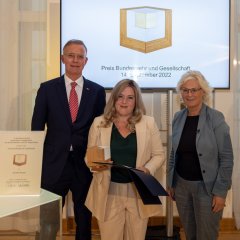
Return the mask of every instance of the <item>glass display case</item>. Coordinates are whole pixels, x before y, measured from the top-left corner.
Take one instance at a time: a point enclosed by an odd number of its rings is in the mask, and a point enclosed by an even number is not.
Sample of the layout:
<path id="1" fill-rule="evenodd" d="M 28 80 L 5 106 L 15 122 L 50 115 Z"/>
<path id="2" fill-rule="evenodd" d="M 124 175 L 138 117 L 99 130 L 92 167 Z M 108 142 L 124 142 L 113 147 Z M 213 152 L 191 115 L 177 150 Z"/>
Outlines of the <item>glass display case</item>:
<path id="1" fill-rule="evenodd" d="M 25 240 L 32 240 L 30 239 L 39 240 L 43 239 L 45 240 L 62 239 L 62 201 L 61 196 L 59 196 L 43 189 L 42 188 L 39 196 L 0 196 L 0 239 L 9 240 L 20 239 Z"/>

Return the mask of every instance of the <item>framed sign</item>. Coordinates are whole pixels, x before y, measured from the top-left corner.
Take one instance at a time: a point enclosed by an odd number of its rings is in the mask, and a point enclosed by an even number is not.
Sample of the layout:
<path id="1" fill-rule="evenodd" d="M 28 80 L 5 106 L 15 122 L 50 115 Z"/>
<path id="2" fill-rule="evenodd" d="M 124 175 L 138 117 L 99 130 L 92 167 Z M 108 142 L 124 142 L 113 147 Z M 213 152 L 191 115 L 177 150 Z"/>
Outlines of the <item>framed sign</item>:
<path id="1" fill-rule="evenodd" d="M 45 131 L 0 131 L 0 153 L 1 151 L 0 160 L 0 195 L 40 195 L 41 172 L 42 166 L 42 162 L 43 144 L 45 135 Z"/>

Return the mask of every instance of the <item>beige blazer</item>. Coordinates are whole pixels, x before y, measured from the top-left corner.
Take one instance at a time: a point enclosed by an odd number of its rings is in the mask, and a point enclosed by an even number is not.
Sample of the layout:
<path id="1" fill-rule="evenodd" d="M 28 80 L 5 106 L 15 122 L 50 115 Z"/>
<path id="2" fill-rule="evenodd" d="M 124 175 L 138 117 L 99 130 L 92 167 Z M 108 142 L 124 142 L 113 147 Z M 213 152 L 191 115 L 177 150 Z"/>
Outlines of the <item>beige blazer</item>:
<path id="1" fill-rule="evenodd" d="M 137 148 L 137 156 L 136 167 L 143 166 L 149 169 L 150 172 L 153 176 L 157 169 L 162 166 L 165 160 L 165 156 L 160 137 L 160 133 L 154 120 L 154 118 L 147 116 L 143 116 L 140 122 L 136 124 Z M 87 197 L 85 204 L 88 208 L 99 221 L 104 221 L 107 200 L 109 187 L 110 183 L 110 170 L 106 170 L 98 173 L 93 173 L 93 177 L 92 181 Z M 88 141 L 88 147 L 96 146 L 97 145 L 110 146 L 110 140 L 111 136 L 112 126 L 105 128 L 99 126 L 104 117 L 96 117 L 90 129 Z M 160 213 L 161 205 L 144 205 L 141 199 L 138 195 L 138 207 L 141 218 L 146 218 Z"/>

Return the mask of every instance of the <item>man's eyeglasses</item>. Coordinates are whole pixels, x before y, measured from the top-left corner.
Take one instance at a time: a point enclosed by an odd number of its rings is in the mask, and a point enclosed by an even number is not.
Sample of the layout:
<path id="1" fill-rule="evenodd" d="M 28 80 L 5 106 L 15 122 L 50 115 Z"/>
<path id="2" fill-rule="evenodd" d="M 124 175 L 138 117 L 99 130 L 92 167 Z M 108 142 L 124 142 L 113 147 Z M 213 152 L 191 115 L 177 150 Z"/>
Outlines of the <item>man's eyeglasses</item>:
<path id="1" fill-rule="evenodd" d="M 199 91 L 202 89 L 200 88 L 193 88 L 189 89 L 187 88 L 184 88 L 180 89 L 181 93 L 185 95 L 190 94 L 188 93 L 195 94 Z"/>
<path id="2" fill-rule="evenodd" d="M 73 60 L 78 59 L 76 60 L 81 60 L 85 58 L 87 58 L 83 55 L 71 53 L 65 53 L 64 55 L 71 60 Z"/>

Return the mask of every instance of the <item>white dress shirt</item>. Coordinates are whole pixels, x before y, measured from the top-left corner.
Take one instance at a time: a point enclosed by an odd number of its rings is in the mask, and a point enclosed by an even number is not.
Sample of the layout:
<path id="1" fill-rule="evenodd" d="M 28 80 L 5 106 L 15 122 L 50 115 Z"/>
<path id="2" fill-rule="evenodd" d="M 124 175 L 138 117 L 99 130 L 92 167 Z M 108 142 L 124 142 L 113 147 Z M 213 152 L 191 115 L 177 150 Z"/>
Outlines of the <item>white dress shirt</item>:
<path id="1" fill-rule="evenodd" d="M 83 87 L 83 78 L 82 76 L 80 77 L 75 81 L 74 82 L 76 82 L 77 84 L 75 88 L 76 91 L 78 96 L 78 106 L 79 106 L 81 99 Z M 65 74 L 64 76 L 66 89 L 67 93 L 68 101 L 69 101 L 70 92 L 71 90 L 71 83 L 73 82 L 69 77 Z"/>
<path id="2" fill-rule="evenodd" d="M 82 76 L 75 81 L 77 84 L 75 88 L 76 91 L 78 96 L 78 106 L 79 106 L 81 99 L 83 87 L 83 78 Z M 65 73 L 64 77 L 67 94 L 68 100 L 69 101 L 70 94 L 71 88 L 72 87 L 71 84 L 73 82 Z M 70 151 L 73 151 L 72 145 L 70 148 Z"/>

